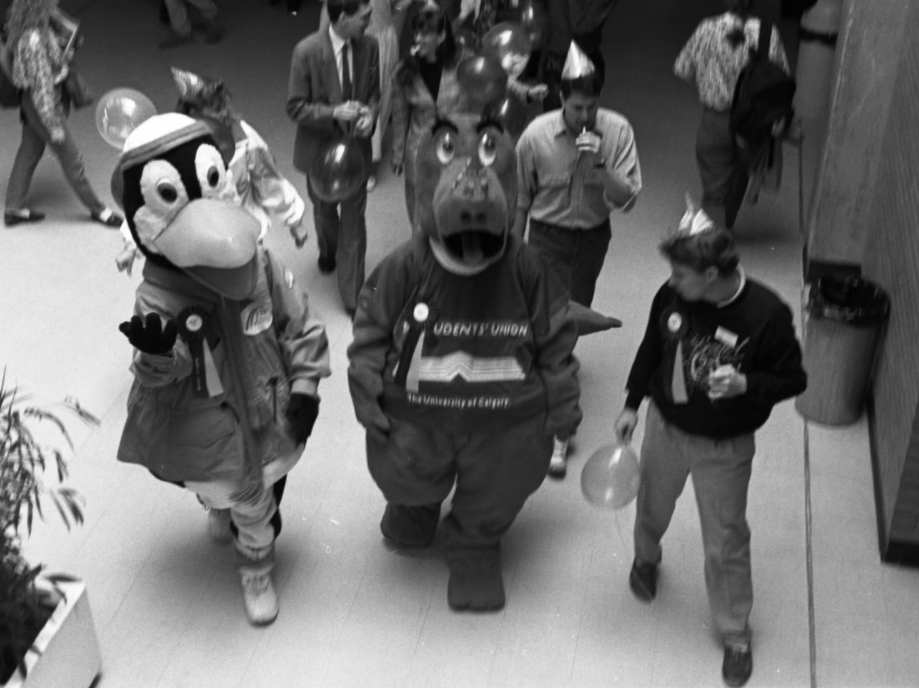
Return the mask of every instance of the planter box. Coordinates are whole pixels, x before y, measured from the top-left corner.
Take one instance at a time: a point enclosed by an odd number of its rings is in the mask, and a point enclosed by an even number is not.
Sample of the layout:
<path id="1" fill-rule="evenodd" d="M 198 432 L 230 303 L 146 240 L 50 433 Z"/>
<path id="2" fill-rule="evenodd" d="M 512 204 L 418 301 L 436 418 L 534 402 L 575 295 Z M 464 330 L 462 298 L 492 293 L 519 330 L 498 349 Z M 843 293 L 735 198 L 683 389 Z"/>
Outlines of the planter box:
<path id="1" fill-rule="evenodd" d="M 28 653 L 25 660 L 28 674 L 24 679 L 18 671 L 6 684 L 4 688 L 88 688 L 93 682 L 101 669 L 101 653 L 89 606 L 85 582 L 63 582 L 59 586 L 66 597 L 59 604 L 37 637 L 35 644 L 41 651 L 40 656 L 33 652 Z"/>

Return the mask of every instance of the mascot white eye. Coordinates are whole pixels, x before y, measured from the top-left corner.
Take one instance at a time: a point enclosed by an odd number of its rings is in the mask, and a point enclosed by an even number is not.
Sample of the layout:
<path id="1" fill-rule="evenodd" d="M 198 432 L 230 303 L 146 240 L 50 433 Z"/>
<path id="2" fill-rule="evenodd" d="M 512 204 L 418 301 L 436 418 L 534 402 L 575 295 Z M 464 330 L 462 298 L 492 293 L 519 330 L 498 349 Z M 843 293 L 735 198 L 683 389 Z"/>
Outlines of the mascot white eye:
<path id="1" fill-rule="evenodd" d="M 442 164 L 447 165 L 453 160 L 455 153 L 455 146 L 452 133 L 450 132 L 445 132 L 440 136 L 436 146 L 436 151 L 438 159 Z"/>
<path id="2" fill-rule="evenodd" d="M 497 153 L 497 138 L 492 132 L 485 132 L 480 139 L 478 149 L 478 154 L 480 162 L 487 167 L 492 165 L 495 161 Z"/>
<path id="3" fill-rule="evenodd" d="M 197 148 L 195 162 L 196 174 L 202 190 L 202 196 L 206 198 L 220 197 L 224 194 L 227 183 L 227 177 L 226 170 L 219 152 L 216 148 L 208 144 L 203 144 Z"/>

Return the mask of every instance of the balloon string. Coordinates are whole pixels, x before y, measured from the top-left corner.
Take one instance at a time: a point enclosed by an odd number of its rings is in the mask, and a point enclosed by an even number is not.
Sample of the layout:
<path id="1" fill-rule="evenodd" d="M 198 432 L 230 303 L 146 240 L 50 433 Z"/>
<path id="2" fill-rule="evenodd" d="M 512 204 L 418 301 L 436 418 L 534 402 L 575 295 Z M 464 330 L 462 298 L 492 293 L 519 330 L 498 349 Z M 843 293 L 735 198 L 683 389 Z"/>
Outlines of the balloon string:
<path id="1" fill-rule="evenodd" d="M 619 517 L 619 509 L 616 509 L 614 512 L 617 533 L 619 537 L 620 542 L 624 551 L 626 548 L 626 544 L 621 531 L 621 527 Z"/>

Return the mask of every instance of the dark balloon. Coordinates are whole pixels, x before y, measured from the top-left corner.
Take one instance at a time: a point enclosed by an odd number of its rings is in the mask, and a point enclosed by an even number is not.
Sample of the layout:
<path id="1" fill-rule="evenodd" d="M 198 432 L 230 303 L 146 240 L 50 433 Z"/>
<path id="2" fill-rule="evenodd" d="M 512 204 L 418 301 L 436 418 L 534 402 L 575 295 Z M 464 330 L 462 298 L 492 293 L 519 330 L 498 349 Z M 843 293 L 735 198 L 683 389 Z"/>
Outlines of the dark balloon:
<path id="1" fill-rule="evenodd" d="M 457 78 L 466 95 L 472 112 L 480 112 L 487 107 L 494 106 L 506 97 L 508 76 L 496 58 L 484 56 L 475 56 L 463 59 L 457 67 Z"/>
<path id="2" fill-rule="evenodd" d="M 531 53 L 532 47 L 525 29 L 519 23 L 511 22 L 501 22 L 492 27 L 483 37 L 480 52 L 483 55 L 496 58 L 511 78 L 519 78 L 525 68 Z"/>
<path id="3" fill-rule="evenodd" d="M 524 28 L 533 50 L 541 50 L 545 45 L 548 38 L 549 24 L 547 9 L 542 0 L 514 0 L 513 5 L 509 12 L 508 21 L 517 22 Z"/>
<path id="4" fill-rule="evenodd" d="M 515 96 L 509 95 L 497 106 L 494 114 L 515 141 L 520 137 L 528 122 L 528 114 L 526 106 Z"/>
<path id="5" fill-rule="evenodd" d="M 454 34 L 454 39 L 458 48 L 467 50 L 471 52 L 476 52 L 478 49 L 477 39 L 473 31 L 467 28 L 457 28 Z"/>
<path id="6" fill-rule="evenodd" d="M 369 172 L 365 158 L 357 141 L 353 139 L 339 139 L 327 142 L 319 148 L 309 170 L 309 181 L 317 197 L 326 202 L 337 203 L 352 197 L 366 184 Z"/>

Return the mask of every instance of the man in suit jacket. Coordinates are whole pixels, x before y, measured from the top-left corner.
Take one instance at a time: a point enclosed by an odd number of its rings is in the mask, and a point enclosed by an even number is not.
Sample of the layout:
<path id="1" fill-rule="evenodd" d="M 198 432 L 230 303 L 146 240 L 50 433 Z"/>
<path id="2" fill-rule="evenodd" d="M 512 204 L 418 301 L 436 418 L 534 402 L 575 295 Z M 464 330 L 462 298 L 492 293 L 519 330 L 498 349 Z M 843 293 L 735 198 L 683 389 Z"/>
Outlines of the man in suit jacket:
<path id="1" fill-rule="evenodd" d="M 375 38 L 363 35 L 369 24 L 371 12 L 368 0 L 326 0 L 330 23 L 328 30 L 319 30 L 299 42 L 293 51 L 286 108 L 288 115 L 298 124 L 294 152 L 294 166 L 307 175 L 319 147 L 328 140 L 343 136 L 356 136 L 369 170 L 371 158 L 371 136 L 378 116 L 380 96 L 379 50 Z M 325 275 L 338 268 L 339 291 L 346 310 L 351 315 L 356 310 L 358 292 L 363 284 L 366 247 L 366 185 L 362 184 L 354 196 L 340 203 L 329 203 L 318 199 L 307 177 L 307 190 L 311 200 L 319 250 L 319 269 Z"/>

